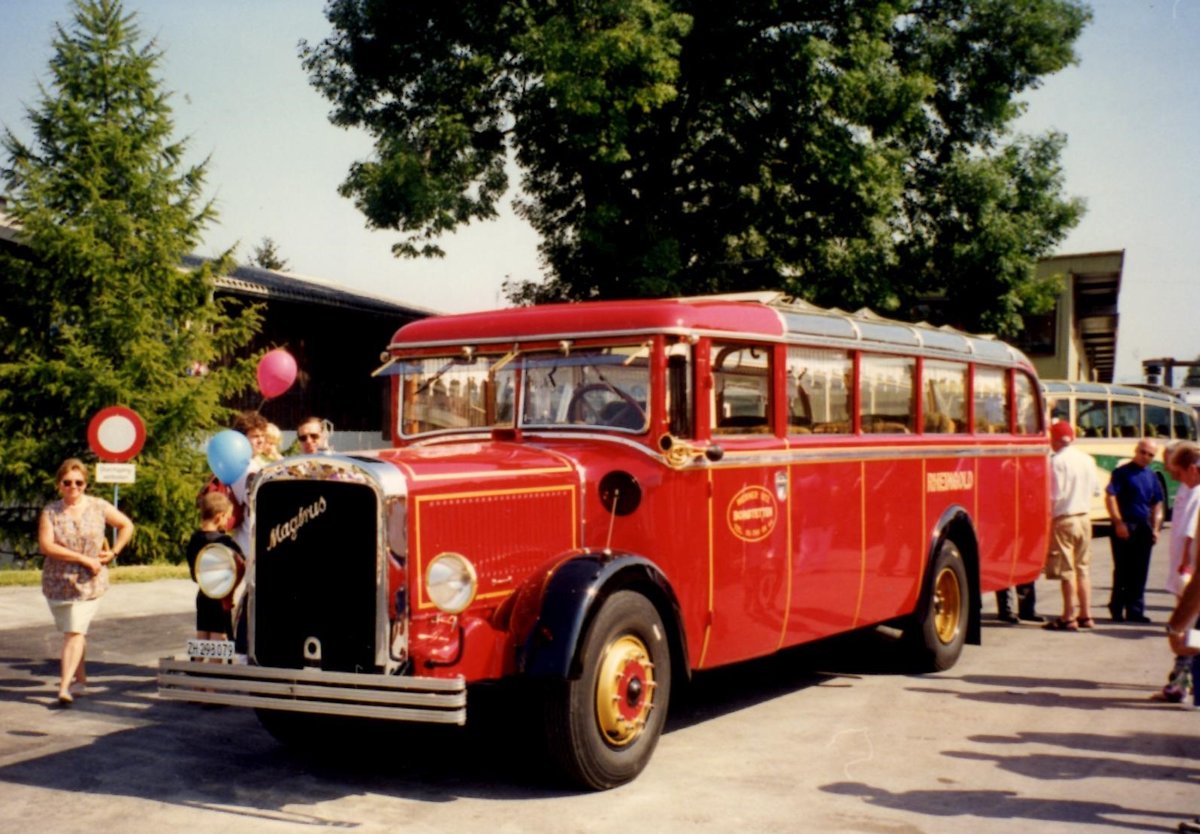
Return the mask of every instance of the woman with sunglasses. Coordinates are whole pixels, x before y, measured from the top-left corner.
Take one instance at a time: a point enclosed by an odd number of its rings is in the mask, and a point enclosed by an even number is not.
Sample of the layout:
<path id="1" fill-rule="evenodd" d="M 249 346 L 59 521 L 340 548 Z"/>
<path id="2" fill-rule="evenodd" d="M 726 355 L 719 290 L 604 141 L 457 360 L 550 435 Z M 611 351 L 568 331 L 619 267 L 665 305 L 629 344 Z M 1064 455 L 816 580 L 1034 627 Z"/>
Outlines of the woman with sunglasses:
<path id="1" fill-rule="evenodd" d="M 85 668 L 86 637 L 90 623 L 108 586 L 107 564 L 117 557 L 131 539 L 134 527 L 130 519 L 106 500 L 86 494 L 87 468 L 81 460 L 72 458 L 63 462 L 57 472 L 57 484 L 61 498 L 46 506 L 39 518 L 38 547 L 45 558 L 42 580 L 42 588 L 58 629 L 64 636 L 61 658 L 61 677 L 58 694 L 58 703 L 65 706 L 74 701 L 70 689 L 73 682 L 85 686 L 87 680 Z M 115 540 L 110 548 L 105 536 L 106 524 L 117 529 Z"/>

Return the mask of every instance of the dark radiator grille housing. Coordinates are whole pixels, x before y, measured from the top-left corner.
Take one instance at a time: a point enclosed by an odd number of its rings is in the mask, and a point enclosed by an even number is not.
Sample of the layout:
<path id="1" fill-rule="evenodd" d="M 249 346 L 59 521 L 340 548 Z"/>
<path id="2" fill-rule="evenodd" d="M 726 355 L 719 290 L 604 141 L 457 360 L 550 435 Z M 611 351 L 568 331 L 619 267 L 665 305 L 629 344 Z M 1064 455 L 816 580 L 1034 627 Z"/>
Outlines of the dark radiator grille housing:
<path id="1" fill-rule="evenodd" d="M 377 499 L 372 488 L 358 483 L 320 480 L 270 482 L 260 488 L 256 505 L 255 586 L 251 604 L 253 656 L 258 665 L 291 668 L 313 665 L 329 671 L 369 672 L 375 670 Z M 320 642 L 320 664 L 305 660 L 305 644 L 314 645 L 313 639 Z"/>

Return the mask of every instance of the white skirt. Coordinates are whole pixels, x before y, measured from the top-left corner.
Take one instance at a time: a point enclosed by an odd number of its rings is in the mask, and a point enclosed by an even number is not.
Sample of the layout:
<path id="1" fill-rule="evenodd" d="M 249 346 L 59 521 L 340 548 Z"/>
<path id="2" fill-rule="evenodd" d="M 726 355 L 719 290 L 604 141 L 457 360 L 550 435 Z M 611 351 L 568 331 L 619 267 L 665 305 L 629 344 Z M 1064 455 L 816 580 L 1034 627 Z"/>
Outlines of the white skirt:
<path id="1" fill-rule="evenodd" d="M 62 633 L 74 633 L 87 634 L 91 622 L 99 607 L 100 598 L 89 600 L 48 600 L 49 607 L 54 618 L 57 630 Z"/>

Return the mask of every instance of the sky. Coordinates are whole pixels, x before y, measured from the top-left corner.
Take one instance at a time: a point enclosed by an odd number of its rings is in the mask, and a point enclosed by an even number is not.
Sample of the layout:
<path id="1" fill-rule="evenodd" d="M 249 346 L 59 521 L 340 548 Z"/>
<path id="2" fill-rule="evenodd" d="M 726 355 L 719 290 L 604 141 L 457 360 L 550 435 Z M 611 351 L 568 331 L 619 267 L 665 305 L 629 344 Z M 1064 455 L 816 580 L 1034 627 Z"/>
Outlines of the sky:
<path id="1" fill-rule="evenodd" d="M 400 233 L 368 230 L 360 212 L 336 191 L 354 161 L 369 157 L 372 142 L 365 133 L 343 130 L 328 123 L 329 103 L 310 85 L 297 57 L 300 40 L 317 43 L 331 31 L 320 0 L 125 0 L 125 10 L 135 13 L 143 38 L 153 38 L 164 55 L 158 71 L 164 90 L 170 91 L 177 137 L 187 137 L 191 162 L 208 158 L 208 196 L 214 199 L 220 219 L 209 228 L 199 254 L 213 255 L 235 245 L 243 263 L 266 236 L 272 239 L 294 273 L 435 311 L 458 312 L 503 307 L 502 281 L 538 279 L 537 235 L 506 206 L 499 220 L 474 224 L 440 240 L 448 256 L 438 260 L 395 259 L 390 250 Z M 1092 0 L 1094 19 L 1075 46 L 1081 62 L 1047 79 L 1023 98 L 1029 108 L 1017 127 L 1025 132 L 1061 131 L 1069 138 L 1063 157 L 1066 194 L 1085 199 L 1088 213 L 1054 254 L 1125 250 L 1115 375 L 1118 381 L 1139 381 L 1142 358 L 1200 356 L 1200 158 L 1200 0 Z M 25 108 L 38 103 L 37 81 L 45 79 L 55 24 L 70 21 L 67 0 L 0 0 L 0 124 L 28 140 Z"/>

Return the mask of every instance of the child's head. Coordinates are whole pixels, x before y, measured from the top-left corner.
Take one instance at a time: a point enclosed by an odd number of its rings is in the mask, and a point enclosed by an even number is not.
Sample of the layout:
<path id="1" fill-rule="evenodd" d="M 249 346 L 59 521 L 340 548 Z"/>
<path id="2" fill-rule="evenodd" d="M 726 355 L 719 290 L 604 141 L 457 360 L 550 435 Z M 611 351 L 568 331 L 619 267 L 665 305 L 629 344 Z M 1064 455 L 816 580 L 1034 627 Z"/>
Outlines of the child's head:
<path id="1" fill-rule="evenodd" d="M 228 496 L 220 492 L 208 492 L 201 496 L 199 503 L 201 522 L 214 522 L 232 513 L 233 505 Z"/>
<path id="2" fill-rule="evenodd" d="M 282 440 L 282 431 L 275 423 L 268 423 L 266 429 L 267 443 L 264 451 L 266 456 L 276 458 L 280 457 L 280 451 Z"/>

